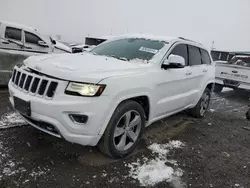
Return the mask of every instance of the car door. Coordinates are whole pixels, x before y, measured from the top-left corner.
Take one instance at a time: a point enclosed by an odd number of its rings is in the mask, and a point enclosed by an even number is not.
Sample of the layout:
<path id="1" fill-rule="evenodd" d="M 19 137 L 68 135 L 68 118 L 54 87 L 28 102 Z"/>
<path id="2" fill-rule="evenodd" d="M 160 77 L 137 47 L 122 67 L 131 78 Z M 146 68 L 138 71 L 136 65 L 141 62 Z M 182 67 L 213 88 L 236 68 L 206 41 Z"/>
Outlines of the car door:
<path id="1" fill-rule="evenodd" d="M 45 53 L 49 53 L 50 49 L 48 44 L 37 35 L 33 33 L 28 31 L 24 31 L 24 43 L 25 45 L 24 50 L 30 52 L 38 53 L 42 54 Z"/>
<path id="2" fill-rule="evenodd" d="M 0 47 L 1 49 L 0 54 L 1 58 L 0 65 L 0 85 L 7 85 L 10 78 L 13 67 L 23 61 L 23 60 L 27 57 L 22 54 L 23 41 L 22 36 L 22 30 L 18 28 L 8 26 L 4 28 L 4 29 L 2 37 L 0 41 Z"/>
<path id="3" fill-rule="evenodd" d="M 190 84 L 188 78 L 190 71 L 190 67 L 188 66 L 183 67 L 185 68 L 173 68 L 161 69 L 161 71 L 157 73 L 155 77 L 157 81 L 156 85 L 155 92 L 157 95 L 156 107 L 155 112 L 155 117 L 157 118 L 163 116 L 167 114 L 173 113 L 186 107 L 187 105 L 187 98 L 189 95 L 189 88 Z M 186 44 L 177 44 L 171 51 L 166 58 L 168 58 L 170 54 L 174 55 L 178 55 L 184 58 L 187 66 L 188 64 L 188 49 Z"/>
<path id="4" fill-rule="evenodd" d="M 199 48 L 195 46 L 189 45 L 188 44 L 188 49 L 189 63 L 190 71 L 189 75 L 187 75 L 189 80 L 188 85 L 186 85 L 190 90 L 190 95 L 188 98 L 188 102 L 189 104 L 193 104 L 197 101 L 197 97 L 199 96 L 201 88 L 203 89 L 203 86 L 202 86 L 204 78 L 205 72 L 203 72 L 204 66 L 205 65 L 202 65 L 201 53 Z"/>
<path id="5" fill-rule="evenodd" d="M 209 79 L 211 79 L 211 75 L 215 75 L 215 70 L 213 66 L 212 67 L 212 62 L 211 57 L 208 52 L 209 51 L 203 50 L 205 49 L 200 49 L 201 53 L 202 63 L 203 67 L 202 65 L 202 70 L 204 73 L 204 78 L 203 83 L 208 83 Z"/>

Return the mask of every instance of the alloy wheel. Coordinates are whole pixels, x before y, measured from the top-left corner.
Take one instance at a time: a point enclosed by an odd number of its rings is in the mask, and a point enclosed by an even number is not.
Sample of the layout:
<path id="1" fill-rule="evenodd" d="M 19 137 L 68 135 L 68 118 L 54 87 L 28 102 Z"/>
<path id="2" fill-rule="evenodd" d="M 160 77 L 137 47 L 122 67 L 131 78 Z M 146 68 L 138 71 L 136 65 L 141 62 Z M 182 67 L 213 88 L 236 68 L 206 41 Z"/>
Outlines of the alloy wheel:
<path id="1" fill-rule="evenodd" d="M 114 132 L 113 140 L 115 148 L 120 151 L 125 151 L 132 147 L 137 140 L 140 134 L 141 130 L 141 124 L 142 122 L 140 114 L 136 111 L 132 110 L 130 111 L 128 111 L 121 117 L 116 126 Z"/>
<path id="2" fill-rule="evenodd" d="M 210 100 L 210 97 L 209 92 L 208 94 L 207 92 L 203 94 L 200 106 L 200 112 L 201 116 L 204 116 L 208 109 Z"/>

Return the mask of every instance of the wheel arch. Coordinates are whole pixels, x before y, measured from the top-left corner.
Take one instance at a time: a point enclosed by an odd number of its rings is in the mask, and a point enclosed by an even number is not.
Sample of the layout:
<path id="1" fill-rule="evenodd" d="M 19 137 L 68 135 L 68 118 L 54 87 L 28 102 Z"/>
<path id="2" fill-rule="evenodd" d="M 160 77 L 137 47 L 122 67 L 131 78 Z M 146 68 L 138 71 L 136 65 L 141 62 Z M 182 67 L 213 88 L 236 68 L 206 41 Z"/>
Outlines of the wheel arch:
<path id="1" fill-rule="evenodd" d="M 209 80 L 211 81 L 207 82 L 206 86 L 205 84 L 204 86 L 201 90 L 197 99 L 194 104 L 196 104 L 194 106 L 198 103 L 200 99 L 206 88 L 209 88 L 212 94 L 214 87 L 215 83 L 214 80 Z"/>
<path id="2" fill-rule="evenodd" d="M 203 91 L 203 93 L 205 89 L 208 88 L 209 88 L 211 92 L 213 92 L 215 84 L 215 82 L 210 82 L 210 84 L 209 82 Z"/>
<path id="3" fill-rule="evenodd" d="M 144 92 L 143 93 L 137 94 L 128 95 L 118 99 L 111 108 L 110 112 L 103 125 L 100 131 L 99 130 L 99 134 L 103 134 L 106 129 L 107 126 L 112 116 L 119 105 L 124 102 L 128 100 L 132 100 L 139 103 L 142 107 L 144 110 L 146 118 L 146 121 L 148 121 L 150 116 L 151 110 L 151 104 L 150 95 L 148 93 Z"/>

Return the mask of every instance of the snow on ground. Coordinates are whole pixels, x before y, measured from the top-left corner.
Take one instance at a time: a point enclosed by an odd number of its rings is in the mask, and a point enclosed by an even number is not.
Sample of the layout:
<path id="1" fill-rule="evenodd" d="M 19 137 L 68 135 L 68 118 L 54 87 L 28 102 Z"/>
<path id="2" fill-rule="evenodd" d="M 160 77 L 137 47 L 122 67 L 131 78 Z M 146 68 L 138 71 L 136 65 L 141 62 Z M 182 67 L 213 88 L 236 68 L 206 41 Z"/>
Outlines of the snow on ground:
<path id="1" fill-rule="evenodd" d="M 226 92 L 234 90 L 230 88 L 224 87 L 222 91 L 222 92 Z"/>
<path id="2" fill-rule="evenodd" d="M 27 172 L 29 171 L 23 167 L 22 162 L 23 161 L 17 161 L 11 156 L 11 152 L 13 152 L 13 149 L 11 148 L 6 147 L 3 142 L 0 142 L 0 182 L 3 178 L 4 179 L 7 177 L 16 176 L 20 176 L 20 174 L 27 173 L 28 173 L 28 177 L 35 180 L 39 177 L 42 176 L 46 176 L 51 170 L 48 168 L 43 168 L 39 167 L 39 166 L 31 170 L 31 172 Z M 24 182 L 17 182 L 18 184 L 22 183 L 26 183 L 30 180 L 24 180 Z M 3 133 L 0 133 L 0 137 L 1 135 Z"/>
<path id="3" fill-rule="evenodd" d="M 12 127 L 21 126 L 25 124 L 26 124 L 24 120 L 22 119 L 20 115 L 14 112 L 11 113 L 10 113 L 3 115 L 0 119 L 0 129 L 8 128 Z"/>
<path id="4" fill-rule="evenodd" d="M 147 148 L 153 152 L 151 153 L 155 154 L 155 158 L 153 159 L 149 159 L 144 157 L 141 161 L 139 158 L 136 162 L 126 165 L 130 168 L 130 172 L 129 176 L 133 178 L 138 180 L 142 186 L 151 186 L 163 181 L 169 182 L 173 184 L 173 186 L 180 188 L 184 185 L 179 178 L 183 175 L 183 171 L 179 168 L 178 167 L 177 161 L 167 159 L 168 155 L 170 151 L 178 148 L 182 148 L 184 145 L 182 142 L 178 141 L 170 141 L 169 143 L 165 144 L 160 144 L 154 143 Z"/>

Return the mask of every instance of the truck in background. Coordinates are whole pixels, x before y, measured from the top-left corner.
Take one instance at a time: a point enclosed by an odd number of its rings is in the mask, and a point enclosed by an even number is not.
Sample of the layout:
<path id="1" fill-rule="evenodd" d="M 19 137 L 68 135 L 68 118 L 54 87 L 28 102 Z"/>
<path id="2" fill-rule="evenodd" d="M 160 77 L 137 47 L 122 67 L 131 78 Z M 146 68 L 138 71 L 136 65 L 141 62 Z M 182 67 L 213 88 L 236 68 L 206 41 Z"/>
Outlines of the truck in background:
<path id="1" fill-rule="evenodd" d="M 216 65 L 216 78 L 215 82 L 216 82 L 214 90 L 217 93 L 222 91 L 223 87 L 226 87 L 231 88 L 235 90 L 242 89 L 246 90 L 250 90 L 250 55 L 236 55 L 229 61 L 215 61 Z"/>
<path id="2" fill-rule="evenodd" d="M 23 60 L 30 56 L 34 55 L 38 55 L 52 53 L 72 53 L 72 49 L 64 44 L 57 41 L 48 36 L 43 35 L 35 29 L 31 27 L 19 24 L 2 21 L 0 21 L 0 86 L 4 86 L 8 84 L 9 78 L 10 80 L 12 70 L 14 66 L 22 64 Z"/>

